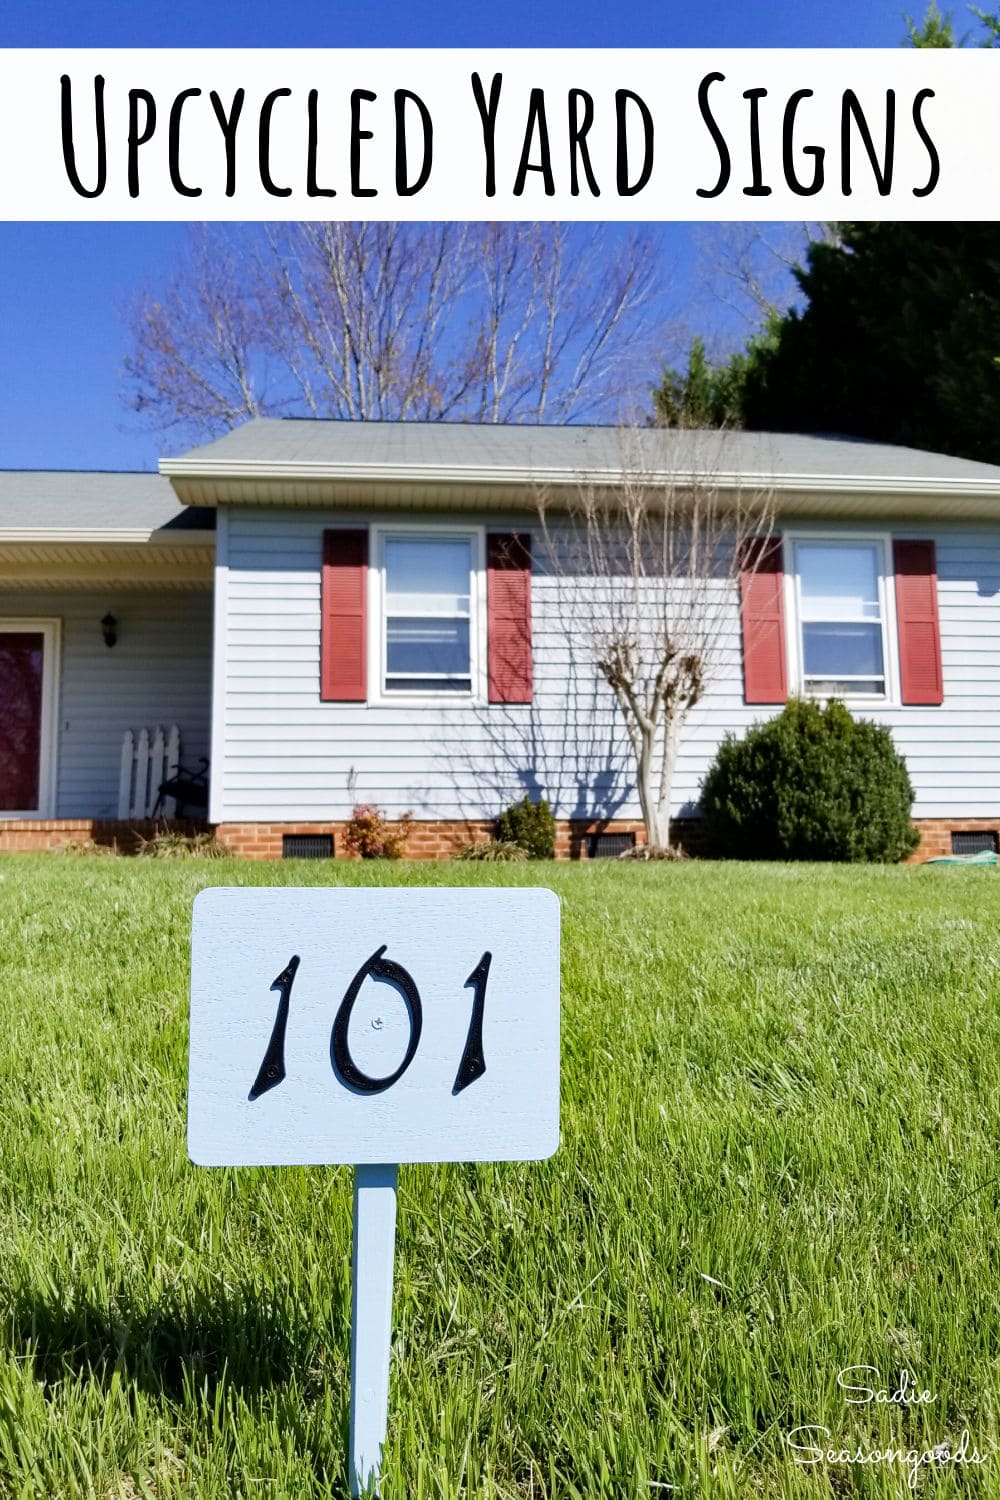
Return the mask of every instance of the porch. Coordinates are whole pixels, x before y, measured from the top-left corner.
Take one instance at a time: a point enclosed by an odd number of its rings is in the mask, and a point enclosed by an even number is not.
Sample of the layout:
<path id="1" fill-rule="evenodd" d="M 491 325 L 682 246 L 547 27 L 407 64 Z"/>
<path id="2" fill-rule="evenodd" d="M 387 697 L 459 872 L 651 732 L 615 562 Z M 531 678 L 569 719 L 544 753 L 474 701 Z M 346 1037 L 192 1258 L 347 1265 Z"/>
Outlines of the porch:
<path id="1" fill-rule="evenodd" d="M 178 726 L 180 764 L 194 767 L 210 753 L 213 606 L 214 514 L 182 509 L 167 482 L 157 475 L 5 474 L 0 474 L 0 849 L 56 846 L 101 835 L 120 819 L 124 736 Z"/>
<path id="2" fill-rule="evenodd" d="M 193 767 L 210 754 L 212 602 L 210 591 L 69 591 L 62 589 L 24 593 L 0 592 L 0 817 L 9 835 L 31 821 L 115 820 L 119 818 L 123 739 L 177 725 L 180 764 Z M 114 619 L 114 632 L 102 631 L 101 620 Z"/>

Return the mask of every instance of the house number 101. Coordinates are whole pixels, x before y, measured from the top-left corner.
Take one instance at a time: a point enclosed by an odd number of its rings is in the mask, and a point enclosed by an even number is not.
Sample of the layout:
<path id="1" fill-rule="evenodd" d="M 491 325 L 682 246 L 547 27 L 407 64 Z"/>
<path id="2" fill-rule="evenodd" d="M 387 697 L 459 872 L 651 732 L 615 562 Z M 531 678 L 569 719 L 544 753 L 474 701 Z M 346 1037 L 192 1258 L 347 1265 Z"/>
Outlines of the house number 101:
<path id="1" fill-rule="evenodd" d="M 351 1495 L 377 1493 L 387 1421 L 398 1163 L 535 1161 L 552 1155 L 559 1143 L 559 906 L 554 893 L 538 888 L 385 887 L 351 888 L 323 885 L 311 887 L 208 887 L 195 898 L 192 929 L 188 1144 L 192 1161 L 205 1166 L 317 1166 L 342 1162 L 354 1167 L 348 1480 Z M 292 955 L 268 989 L 261 978 L 287 953 Z M 280 1090 L 286 1075 L 286 1036 L 294 1086 Z M 392 1001 L 381 1014 L 377 1000 Z M 406 955 L 406 967 L 389 953 Z"/>
<path id="2" fill-rule="evenodd" d="M 203 1165 L 294 1165 L 533 1160 L 552 1154 L 558 1142 L 559 1034 L 559 911 L 556 896 L 541 888 L 295 887 L 208 887 L 195 898 L 192 935 L 188 1142 L 193 1161 Z"/>
<path id="3" fill-rule="evenodd" d="M 422 1033 L 423 1011 L 419 991 L 410 973 L 394 960 L 384 957 L 387 945 L 380 946 L 358 970 L 345 991 L 332 1025 L 330 1044 L 331 1067 L 343 1084 L 353 1092 L 372 1095 L 385 1092 L 403 1076 L 416 1054 Z M 407 1050 L 397 1069 L 385 1076 L 375 1079 L 359 1068 L 350 1051 L 348 1033 L 353 1008 L 364 983 L 367 978 L 394 986 L 406 1002 L 410 1029 Z M 284 1050 L 291 994 L 300 959 L 295 953 L 270 987 L 279 994 L 276 1016 L 264 1058 L 248 1096 L 251 1103 L 279 1085 L 286 1077 Z M 474 990 L 473 1005 L 465 1044 L 452 1091 L 455 1096 L 486 1073 L 483 1045 L 483 1024 L 486 991 L 492 955 L 486 950 L 464 984 Z"/>

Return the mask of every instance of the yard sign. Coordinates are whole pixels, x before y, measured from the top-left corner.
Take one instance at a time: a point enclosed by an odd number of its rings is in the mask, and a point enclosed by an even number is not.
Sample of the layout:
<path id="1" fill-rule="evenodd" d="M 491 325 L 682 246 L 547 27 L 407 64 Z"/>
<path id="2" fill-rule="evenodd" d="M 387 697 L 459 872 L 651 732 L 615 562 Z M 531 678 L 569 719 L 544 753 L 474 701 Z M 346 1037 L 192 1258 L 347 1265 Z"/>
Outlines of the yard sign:
<path id="1" fill-rule="evenodd" d="M 351 1164 L 355 1166 L 349 1478 L 355 1496 L 377 1482 L 386 1424 L 398 1162 L 543 1160 L 559 1146 L 559 905 L 554 893 L 543 889 L 363 888 L 208 888 L 195 899 L 193 919 L 188 1134 L 189 1155 L 198 1165 Z"/>

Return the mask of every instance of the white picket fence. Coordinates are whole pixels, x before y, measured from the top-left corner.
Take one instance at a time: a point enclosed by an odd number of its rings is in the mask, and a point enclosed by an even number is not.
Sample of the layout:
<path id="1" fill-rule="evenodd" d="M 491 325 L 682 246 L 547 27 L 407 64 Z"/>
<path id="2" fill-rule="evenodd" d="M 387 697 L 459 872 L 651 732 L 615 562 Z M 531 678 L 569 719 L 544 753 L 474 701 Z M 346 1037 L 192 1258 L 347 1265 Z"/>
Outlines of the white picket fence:
<path id="1" fill-rule="evenodd" d="M 140 819 L 152 817 L 155 808 L 160 784 L 177 774 L 180 752 L 180 731 L 175 723 L 165 731 L 160 725 L 151 730 L 143 726 L 136 735 L 131 729 L 125 732 L 122 743 L 118 806 L 118 817 Z M 176 809 L 174 799 L 166 798 L 157 811 L 157 816 L 173 817 Z"/>

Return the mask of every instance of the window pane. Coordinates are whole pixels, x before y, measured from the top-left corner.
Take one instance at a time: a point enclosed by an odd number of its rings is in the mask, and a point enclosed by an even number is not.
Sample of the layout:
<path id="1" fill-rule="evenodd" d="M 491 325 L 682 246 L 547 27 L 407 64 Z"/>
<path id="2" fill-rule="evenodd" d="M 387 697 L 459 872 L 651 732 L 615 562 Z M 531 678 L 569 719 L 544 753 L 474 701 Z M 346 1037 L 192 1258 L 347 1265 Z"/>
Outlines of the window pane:
<path id="1" fill-rule="evenodd" d="M 800 582 L 803 619 L 808 620 L 879 619 L 878 572 L 879 547 L 874 544 L 796 543 L 796 558 Z"/>
<path id="2" fill-rule="evenodd" d="M 810 679 L 807 684 L 809 696 L 853 697 L 858 696 L 873 696 L 882 697 L 885 693 L 884 679 L 853 679 L 849 680 L 829 679 Z"/>
<path id="3" fill-rule="evenodd" d="M 469 620 L 398 616 L 387 619 L 387 676 L 392 677 L 397 674 L 415 674 L 425 677 L 434 674 L 464 675 L 467 684 L 470 671 Z"/>
<path id="4" fill-rule="evenodd" d="M 804 675 L 808 678 L 882 677 L 884 673 L 881 626 L 877 624 L 807 624 L 803 624 Z"/>
<path id="5" fill-rule="evenodd" d="M 413 693 L 425 692 L 442 693 L 469 693 L 471 686 L 471 678 L 401 678 L 387 677 L 386 682 L 386 692 Z"/>
<path id="6" fill-rule="evenodd" d="M 439 539 L 419 537 L 403 539 L 391 538 L 385 542 L 387 613 L 428 614 L 469 613 L 472 559 L 470 538 Z"/>

